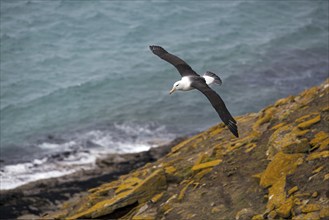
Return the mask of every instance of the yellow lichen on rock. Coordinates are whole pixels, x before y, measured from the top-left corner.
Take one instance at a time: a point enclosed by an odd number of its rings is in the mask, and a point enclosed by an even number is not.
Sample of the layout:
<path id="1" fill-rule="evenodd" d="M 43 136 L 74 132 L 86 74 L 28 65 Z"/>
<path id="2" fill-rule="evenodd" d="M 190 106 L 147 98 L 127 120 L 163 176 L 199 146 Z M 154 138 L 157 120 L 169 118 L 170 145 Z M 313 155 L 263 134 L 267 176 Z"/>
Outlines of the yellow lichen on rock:
<path id="1" fill-rule="evenodd" d="M 90 208 L 82 212 L 76 214 L 68 217 L 71 219 L 82 218 L 95 218 L 112 213 L 115 209 L 121 208 L 134 203 L 138 201 L 142 202 L 149 199 L 157 192 L 162 189 L 166 186 L 166 182 L 164 173 L 165 172 L 161 169 L 155 171 L 148 177 L 139 184 L 134 188 L 130 190 L 120 193 L 112 198 L 101 201 L 96 204 Z"/>
<path id="2" fill-rule="evenodd" d="M 267 216 L 269 220 L 270 219 L 276 219 L 277 215 L 276 211 L 274 210 L 273 210 L 269 212 Z"/>
<path id="3" fill-rule="evenodd" d="M 94 213 L 96 213 L 96 216 L 93 217 L 97 217 L 97 212 L 102 212 L 108 207 L 116 200 L 113 199 L 106 199 L 96 204 L 89 209 L 83 211 L 83 209 L 81 213 L 79 209 L 78 212 L 72 216 L 67 217 L 70 219 L 87 218 L 92 218 Z M 121 199 L 123 197 L 129 194 L 130 193 L 126 191 L 126 192 L 121 193 L 119 198 Z M 105 211 L 109 213 L 113 212 L 113 210 L 112 210 Z M 133 203 L 133 202 L 131 203 L 126 203 L 123 205 L 129 205 Z"/>
<path id="4" fill-rule="evenodd" d="M 270 136 L 268 144 L 269 146 L 267 152 L 268 158 L 271 159 L 277 152 L 282 151 L 285 153 L 293 154 L 294 153 L 302 153 L 307 152 L 310 148 L 308 139 L 302 137 L 310 130 L 301 130 L 297 128 L 292 124 L 288 124 L 286 125 L 281 127 L 274 131 L 272 135 Z"/>
<path id="5" fill-rule="evenodd" d="M 272 130 L 276 130 L 281 127 L 287 124 L 285 123 L 280 123 L 278 124 L 277 124 L 270 129 Z"/>
<path id="6" fill-rule="evenodd" d="M 264 220 L 264 218 L 262 214 L 258 214 L 254 216 L 253 215 L 252 220 Z"/>
<path id="7" fill-rule="evenodd" d="M 220 134 L 224 129 L 224 127 L 223 126 L 219 126 L 217 125 L 213 127 L 209 130 L 208 131 L 210 135 L 210 136 L 214 136 Z"/>
<path id="8" fill-rule="evenodd" d="M 207 155 L 203 152 L 199 153 L 199 154 L 194 164 L 194 165 L 198 165 L 203 161 L 206 156 Z"/>
<path id="9" fill-rule="evenodd" d="M 64 219 L 68 216 L 69 212 L 68 209 L 60 209 L 62 210 L 58 210 L 49 214 L 48 213 L 44 216 L 42 217 L 44 218 L 37 218 L 40 219 L 44 220 L 51 219 L 49 220 L 58 219 Z M 25 220 L 28 219 L 30 220 L 30 218 L 21 218 Z M 17 219 L 19 219 L 18 217 Z"/>
<path id="10" fill-rule="evenodd" d="M 297 137 L 301 137 L 308 133 L 310 130 L 309 129 L 303 130 L 298 129 L 300 128 L 293 128 L 292 133 L 295 133 L 293 134 Z"/>
<path id="11" fill-rule="evenodd" d="M 293 199 L 291 196 L 290 198 L 289 198 L 277 209 L 276 210 L 277 213 L 280 217 L 287 218 L 291 215 L 291 210 L 294 204 Z"/>
<path id="12" fill-rule="evenodd" d="M 319 132 L 318 132 L 310 142 L 312 145 L 318 144 L 320 142 L 328 138 L 329 138 L 329 136 L 326 132 L 322 131 L 321 131 Z"/>
<path id="13" fill-rule="evenodd" d="M 326 206 L 321 209 L 319 214 L 320 218 L 324 218 L 322 219 L 329 217 L 329 206 Z"/>
<path id="14" fill-rule="evenodd" d="M 299 206 L 302 205 L 301 199 L 297 198 L 294 198 L 293 200 L 294 204 Z"/>
<path id="15" fill-rule="evenodd" d="M 288 97 L 277 100 L 274 105 L 276 107 L 287 104 L 289 102 L 293 101 L 294 99 L 294 97 L 292 96 L 288 96 Z"/>
<path id="16" fill-rule="evenodd" d="M 118 181 L 112 181 L 114 182 L 107 183 L 95 188 L 88 190 L 89 193 L 93 193 L 99 195 L 101 195 L 108 192 L 112 189 L 113 189 L 117 188 L 120 184 L 120 182 Z"/>
<path id="17" fill-rule="evenodd" d="M 321 210 L 321 205 L 319 204 L 306 204 L 306 205 L 302 207 L 301 211 L 304 213 L 307 213 Z"/>
<path id="18" fill-rule="evenodd" d="M 316 123 L 318 123 L 321 119 L 320 115 L 317 115 L 317 116 L 307 121 L 301 123 L 297 125 L 298 127 L 298 128 L 302 129 L 306 129 L 310 127 Z"/>
<path id="19" fill-rule="evenodd" d="M 247 144 L 245 143 L 247 142 L 234 142 L 229 145 L 228 146 L 226 149 L 226 152 L 225 153 L 231 152 Z"/>
<path id="20" fill-rule="evenodd" d="M 319 213 L 317 212 L 312 212 L 310 213 L 298 215 L 293 217 L 292 220 L 319 220 L 320 218 Z"/>
<path id="21" fill-rule="evenodd" d="M 194 179 L 199 180 L 203 178 L 206 174 L 211 172 L 213 170 L 212 166 L 211 168 L 207 168 L 202 170 L 195 175 L 194 178 Z"/>
<path id="22" fill-rule="evenodd" d="M 165 172 L 168 174 L 174 174 L 172 173 L 176 172 L 177 169 L 173 166 L 167 166 L 169 167 L 165 167 Z"/>
<path id="23" fill-rule="evenodd" d="M 133 216 L 132 219 L 133 220 L 155 220 L 155 216 L 143 215 L 135 215 L 137 216 Z"/>
<path id="24" fill-rule="evenodd" d="M 194 181 L 191 181 L 187 183 L 186 186 L 184 186 L 182 190 L 180 192 L 178 197 L 178 201 L 181 201 L 183 199 L 188 188 Z"/>
<path id="25" fill-rule="evenodd" d="M 329 111 L 329 106 L 326 106 L 322 108 L 321 109 L 322 112 L 326 112 Z"/>
<path id="26" fill-rule="evenodd" d="M 285 186 L 286 180 L 285 176 L 283 176 L 278 179 L 277 179 L 275 183 L 273 183 L 271 187 L 269 189 L 269 198 L 266 208 L 267 206 L 267 210 L 270 211 L 276 208 L 279 208 L 285 201 L 286 197 Z"/>
<path id="27" fill-rule="evenodd" d="M 260 128 L 260 126 L 268 122 L 270 122 L 270 121 L 272 118 L 275 111 L 275 107 L 269 106 L 271 107 L 266 108 L 263 110 L 261 115 L 258 120 L 254 123 L 253 127 L 252 127 L 254 131 L 259 132 Z"/>
<path id="28" fill-rule="evenodd" d="M 193 171 L 197 171 L 198 170 L 207 168 L 216 166 L 222 162 L 222 160 L 218 159 L 219 160 L 215 160 L 200 164 L 196 165 L 195 164 L 192 168 Z"/>
<path id="29" fill-rule="evenodd" d="M 285 134 L 286 134 L 293 129 L 292 125 L 289 124 L 289 125 L 282 126 L 273 132 L 269 139 L 268 144 L 269 146 L 267 151 L 267 155 L 271 157 L 274 156 L 277 151 L 281 150 L 281 146 L 283 142 L 282 140 Z"/>
<path id="30" fill-rule="evenodd" d="M 177 201 L 177 196 L 179 195 L 175 194 L 173 195 L 165 202 L 160 205 L 160 210 L 166 214 L 173 210 L 172 204 Z"/>
<path id="31" fill-rule="evenodd" d="M 288 189 L 288 194 L 289 196 L 293 194 L 294 193 L 299 190 L 298 186 L 296 186 L 292 187 L 289 191 Z"/>
<path id="32" fill-rule="evenodd" d="M 321 158 L 324 158 L 329 157 L 329 151 L 322 151 L 320 152 L 314 152 L 309 155 L 306 160 L 309 161 Z"/>
<path id="33" fill-rule="evenodd" d="M 161 199 L 164 193 L 165 192 L 160 192 L 162 193 L 157 194 L 153 197 L 152 197 L 151 201 L 154 203 L 155 203 Z"/>
<path id="34" fill-rule="evenodd" d="M 131 189 L 142 181 L 141 179 L 134 177 L 132 177 L 127 179 L 122 183 L 121 183 L 117 189 L 115 191 L 116 194 L 118 194 L 124 191 L 129 190 Z"/>
<path id="35" fill-rule="evenodd" d="M 176 153 L 180 149 L 184 147 L 186 147 L 187 144 L 191 143 L 192 140 L 190 139 L 188 139 L 180 143 L 171 149 L 171 154 Z M 192 138 L 194 139 L 198 137 L 197 135 L 196 137 Z"/>
<path id="36" fill-rule="evenodd" d="M 314 198 L 316 198 L 318 196 L 318 192 L 316 191 L 314 192 L 313 192 L 311 196 Z"/>
<path id="37" fill-rule="evenodd" d="M 300 94 L 301 99 L 299 100 L 302 105 L 306 105 L 310 103 L 312 100 L 314 96 L 319 95 L 317 94 L 319 89 L 317 87 L 313 87 L 311 88 L 306 90 Z"/>
<path id="38" fill-rule="evenodd" d="M 310 143 L 313 147 L 312 149 L 320 148 L 320 151 L 324 150 L 328 150 L 329 140 L 329 136 L 326 132 L 322 131 L 318 132 L 310 142 Z"/>
<path id="39" fill-rule="evenodd" d="M 297 167 L 299 162 L 297 161 L 302 158 L 303 158 L 303 154 L 285 154 L 281 152 L 280 152 L 275 155 L 273 159 L 268 165 L 266 169 L 262 175 L 260 181 L 260 185 L 264 187 L 266 187 L 270 186 L 276 182 L 280 178 L 293 173 Z"/>
<path id="40" fill-rule="evenodd" d="M 263 173 L 262 171 L 261 173 L 257 173 L 253 175 L 252 176 L 252 177 L 260 179 Z"/>
<path id="41" fill-rule="evenodd" d="M 307 138 L 304 138 L 300 139 L 296 139 L 295 142 L 287 143 L 283 144 L 282 147 L 281 151 L 288 154 L 299 153 L 304 153 L 309 152 L 310 148 L 309 142 Z"/>
<path id="42" fill-rule="evenodd" d="M 217 213 L 218 213 L 222 210 L 218 207 L 213 207 L 211 210 L 211 212 L 212 214 Z"/>
<path id="43" fill-rule="evenodd" d="M 313 117 L 318 115 L 320 114 L 316 112 L 312 112 L 314 113 L 307 114 L 300 117 L 295 120 L 295 122 L 299 124 L 300 123 L 306 121 L 304 120 L 311 118 L 309 117 Z"/>
<path id="44" fill-rule="evenodd" d="M 321 166 L 316 169 L 312 171 L 312 174 L 315 174 L 320 172 L 324 167 L 325 166 Z"/>
<path id="45" fill-rule="evenodd" d="M 246 145 L 246 148 L 245 153 L 249 153 L 251 151 L 256 148 L 257 144 L 256 146 L 256 143 L 250 143 Z"/>
<path id="46" fill-rule="evenodd" d="M 323 141 L 320 145 L 319 150 L 324 151 L 325 150 L 329 150 L 329 138 L 327 138 L 327 139 Z"/>
<path id="47" fill-rule="evenodd" d="M 302 193 L 297 193 L 293 196 L 297 198 L 302 197 L 309 197 L 312 195 L 310 193 L 306 192 Z"/>
<path id="48" fill-rule="evenodd" d="M 320 143 L 319 150 L 322 151 L 329 150 L 329 138 L 328 138 L 324 140 Z"/>

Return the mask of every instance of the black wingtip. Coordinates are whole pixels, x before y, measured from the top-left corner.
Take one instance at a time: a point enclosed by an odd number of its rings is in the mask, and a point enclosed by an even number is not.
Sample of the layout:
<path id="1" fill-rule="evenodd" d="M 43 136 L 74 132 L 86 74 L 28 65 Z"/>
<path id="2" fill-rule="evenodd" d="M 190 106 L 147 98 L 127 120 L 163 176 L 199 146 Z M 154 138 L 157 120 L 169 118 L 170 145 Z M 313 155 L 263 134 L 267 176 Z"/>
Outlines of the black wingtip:
<path id="1" fill-rule="evenodd" d="M 233 121 L 229 121 L 229 124 L 228 122 L 227 126 L 234 136 L 238 138 L 239 137 L 238 130 L 235 120 L 234 119 L 234 123 Z"/>
<path id="2" fill-rule="evenodd" d="M 239 138 L 239 135 L 237 131 L 235 132 L 237 133 L 234 133 L 232 132 L 236 138 Z"/>
<path id="3" fill-rule="evenodd" d="M 229 128 L 232 133 L 235 137 L 239 138 L 239 135 L 237 130 Z"/>
<path id="4" fill-rule="evenodd" d="M 155 50 L 161 50 L 162 48 L 162 50 L 164 49 L 160 46 L 154 45 L 150 45 L 149 47 L 152 51 Z"/>
<path id="5" fill-rule="evenodd" d="M 157 55 L 164 53 L 168 52 L 161 47 L 162 46 L 151 45 L 149 47 L 152 52 Z"/>

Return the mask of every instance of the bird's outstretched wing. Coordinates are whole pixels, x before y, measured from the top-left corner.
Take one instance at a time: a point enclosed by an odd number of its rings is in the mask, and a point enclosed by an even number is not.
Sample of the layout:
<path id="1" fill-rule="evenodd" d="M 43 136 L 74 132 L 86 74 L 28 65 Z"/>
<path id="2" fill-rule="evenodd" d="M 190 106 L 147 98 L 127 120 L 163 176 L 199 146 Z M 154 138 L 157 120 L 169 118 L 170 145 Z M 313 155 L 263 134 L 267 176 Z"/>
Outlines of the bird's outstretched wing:
<path id="1" fill-rule="evenodd" d="M 156 46 L 152 45 L 154 46 L 149 46 L 150 50 L 156 55 L 158 56 L 162 59 L 168 62 L 174 66 L 178 71 L 182 77 L 187 76 L 199 76 L 185 61 L 174 55 L 169 53 L 161 47 L 160 46 Z"/>
<path id="2" fill-rule="evenodd" d="M 225 124 L 236 137 L 239 137 L 238 133 L 238 129 L 235 120 L 229 112 L 220 96 L 205 83 L 204 80 L 200 79 L 200 80 L 197 79 L 192 82 L 191 86 L 196 89 L 202 92 L 208 99 L 217 112 L 219 116 Z"/>

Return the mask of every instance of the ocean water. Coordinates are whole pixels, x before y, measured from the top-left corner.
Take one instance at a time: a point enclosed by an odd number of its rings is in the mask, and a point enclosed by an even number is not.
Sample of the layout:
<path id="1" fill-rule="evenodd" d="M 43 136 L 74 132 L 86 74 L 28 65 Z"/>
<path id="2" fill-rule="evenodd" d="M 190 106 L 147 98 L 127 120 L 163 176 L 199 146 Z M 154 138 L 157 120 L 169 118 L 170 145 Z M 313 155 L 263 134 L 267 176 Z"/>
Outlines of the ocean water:
<path id="1" fill-rule="evenodd" d="M 296 94 L 309 87 L 320 83 L 329 76 L 328 39 L 328 1 L 189 1 L 106 1 L 60 0 L 48 1 L 2 0 L 0 4 L 1 100 L 0 104 L 1 166 L 1 189 L 9 189 L 37 179 L 54 177 L 73 172 L 78 169 L 88 169 L 94 166 L 95 159 L 107 153 L 122 153 L 143 151 L 169 141 L 176 137 L 200 131 L 221 121 L 204 96 L 197 91 L 168 94 L 174 82 L 181 78 L 172 66 L 154 55 L 148 49 L 149 45 L 159 45 L 188 62 L 196 72 L 201 74 L 208 70 L 218 73 L 224 82 L 222 86 L 212 87 L 221 95 L 232 115 L 238 115 L 257 111 L 279 98 Z"/>

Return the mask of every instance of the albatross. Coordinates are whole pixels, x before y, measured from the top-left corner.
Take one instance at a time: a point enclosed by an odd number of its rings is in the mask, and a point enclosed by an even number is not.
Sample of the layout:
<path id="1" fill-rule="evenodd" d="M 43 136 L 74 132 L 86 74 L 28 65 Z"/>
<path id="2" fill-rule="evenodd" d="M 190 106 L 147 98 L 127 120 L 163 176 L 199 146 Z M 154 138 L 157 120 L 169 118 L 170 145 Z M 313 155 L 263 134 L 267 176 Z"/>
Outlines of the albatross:
<path id="1" fill-rule="evenodd" d="M 214 73 L 208 71 L 201 76 L 194 71 L 185 61 L 174 55 L 166 51 L 166 50 L 159 46 L 151 45 L 153 46 L 149 46 L 150 50 L 157 56 L 173 65 L 179 72 L 182 78 L 178 81 L 174 83 L 172 88 L 169 93 L 171 94 L 176 91 L 187 91 L 191 90 L 196 89 L 203 93 L 208 99 L 224 123 L 235 136 L 238 137 L 238 133 L 237 124 L 235 120 L 230 113 L 221 97 L 213 90 L 207 85 L 216 84 L 222 85 L 221 79 Z"/>

